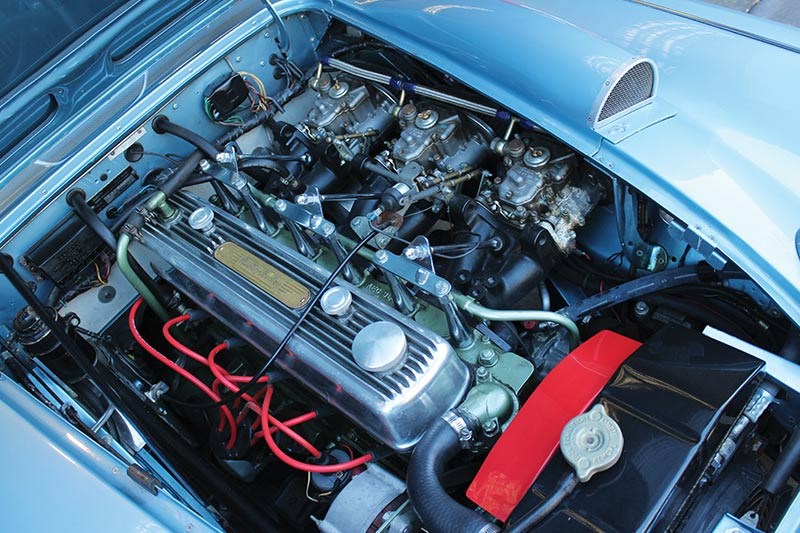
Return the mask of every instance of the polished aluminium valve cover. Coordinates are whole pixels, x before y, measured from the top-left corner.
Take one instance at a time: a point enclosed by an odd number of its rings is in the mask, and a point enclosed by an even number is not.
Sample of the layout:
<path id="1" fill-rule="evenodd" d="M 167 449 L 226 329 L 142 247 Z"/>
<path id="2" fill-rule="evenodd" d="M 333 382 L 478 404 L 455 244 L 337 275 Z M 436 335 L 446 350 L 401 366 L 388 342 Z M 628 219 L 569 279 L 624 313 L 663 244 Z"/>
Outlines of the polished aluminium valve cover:
<path id="1" fill-rule="evenodd" d="M 444 339 L 361 290 L 340 279 L 336 283 L 352 294 L 350 309 L 345 317 L 331 316 L 318 305 L 309 315 L 275 363 L 382 443 L 397 450 L 407 450 L 414 445 L 431 422 L 459 402 L 468 388 L 469 370 Z M 141 243 L 156 256 L 152 261 L 158 273 L 196 302 L 197 306 L 212 314 L 268 358 L 309 300 L 329 275 L 328 271 L 284 245 L 189 193 L 179 193 L 173 203 L 181 212 L 180 217 L 172 223 L 150 222 L 142 230 Z M 369 371 L 361 367 L 353 357 L 351 348 L 358 331 L 378 321 L 389 321 L 401 329 L 407 341 L 406 353 L 401 365 L 384 372 Z M 215 215 L 213 232 L 200 232 L 188 226 L 188 215 L 200 207 L 212 207 Z"/>

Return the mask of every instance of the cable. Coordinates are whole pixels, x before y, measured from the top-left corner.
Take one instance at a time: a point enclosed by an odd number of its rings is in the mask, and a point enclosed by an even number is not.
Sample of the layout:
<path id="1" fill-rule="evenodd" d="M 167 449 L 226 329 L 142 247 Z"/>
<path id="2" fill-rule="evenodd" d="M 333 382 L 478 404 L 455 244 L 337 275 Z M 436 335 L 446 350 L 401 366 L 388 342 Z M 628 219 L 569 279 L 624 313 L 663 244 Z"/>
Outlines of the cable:
<path id="1" fill-rule="evenodd" d="M 309 412 L 295 417 L 290 419 L 283 422 L 285 426 L 292 427 L 300 424 L 314 419 L 318 417 L 319 415 L 317 411 L 311 411 Z M 263 429 L 253 434 L 254 439 L 263 437 Z M 270 433 L 275 433 L 279 431 L 277 427 L 272 427 L 274 428 L 270 428 Z M 260 415 L 260 408 L 258 412 Z"/>
<path id="2" fill-rule="evenodd" d="M 550 496 L 520 518 L 516 523 L 507 525 L 504 531 L 511 533 L 521 533 L 529 530 L 540 522 L 561 504 L 574 490 L 580 482 L 578 477 L 573 471 L 560 480 L 555 489 Z"/>
<path id="3" fill-rule="evenodd" d="M 281 450 L 273 439 L 270 429 L 270 424 L 273 420 L 268 414 L 273 391 L 272 385 L 268 385 L 261 409 L 261 415 L 263 430 L 263 436 L 269 448 L 277 458 L 289 466 L 305 472 L 326 473 L 334 473 L 352 469 L 358 466 L 365 464 L 373 459 L 373 455 L 369 453 L 355 459 L 342 463 L 330 465 L 317 465 L 301 462 L 291 457 Z M 284 423 L 280 425 L 276 424 L 281 431 L 288 429 Z"/>
<path id="4" fill-rule="evenodd" d="M 207 358 L 190 349 L 175 338 L 170 331 L 171 327 L 187 321 L 191 319 L 190 314 L 184 314 L 167 321 L 162 328 L 162 333 L 166 341 L 174 348 L 185 355 L 206 366 L 210 366 Z"/>
<path id="5" fill-rule="evenodd" d="M 179 341 L 172 335 L 170 329 L 174 326 L 192 319 L 188 313 L 165 322 L 162 332 L 168 343 L 180 352 L 208 367 L 218 382 L 236 393 L 239 389 L 234 382 L 248 382 L 252 376 L 244 376 L 232 375 L 215 363 L 215 358 L 221 351 L 229 347 L 228 343 L 224 342 L 214 347 L 210 352 L 207 358 L 194 351 Z M 288 436 L 316 457 L 322 456 L 319 451 L 298 434 L 291 432 Z M 284 423 L 288 427 L 298 424 L 316 417 L 317 412 L 312 412 Z M 255 398 L 243 393 L 242 398 L 249 402 L 255 402 Z M 269 376 L 263 376 L 259 379 L 259 383 L 265 383 L 269 381 Z M 260 409 L 256 407 L 254 411 L 260 414 Z M 216 393 L 212 384 L 212 389 Z"/>
<path id="6" fill-rule="evenodd" d="M 193 384 L 213 400 L 218 402 L 221 398 L 198 378 L 188 371 L 178 365 L 162 354 L 145 340 L 137 329 L 135 316 L 143 301 L 141 297 L 132 305 L 128 318 L 128 324 L 131 332 L 137 343 L 151 355 L 163 364 L 189 381 Z M 236 442 L 236 425 L 232 414 L 227 406 L 221 405 L 220 410 L 230 429 L 230 434 L 226 447 L 231 450 Z"/>
<path id="7" fill-rule="evenodd" d="M 227 379 L 226 372 L 214 362 L 217 354 L 229 347 L 228 342 L 223 342 L 213 348 L 210 352 L 207 360 L 212 373 L 221 383 L 234 392 L 239 392 L 239 387 Z M 267 414 L 270 421 L 282 430 L 281 431 L 310 453 L 313 457 L 318 458 L 322 456 L 320 451 L 301 436 L 292 430 L 285 424 L 280 422 L 271 415 Z M 246 400 L 251 409 L 256 413 L 261 414 L 261 410 L 255 402 L 254 398 L 247 394 L 242 394 L 242 398 Z"/>
<path id="8" fill-rule="evenodd" d="M 728 279 L 747 279 L 746 275 L 740 271 L 714 271 L 709 268 L 698 267 L 694 265 L 667 270 L 623 283 L 605 292 L 587 298 L 561 310 L 564 314 L 573 320 L 598 312 L 602 310 L 645 295 L 683 285 L 702 283 L 710 279 L 717 281 Z"/>
<path id="9" fill-rule="evenodd" d="M 287 332 L 272 354 L 261 368 L 240 390 L 213 403 L 197 404 L 193 407 L 204 409 L 223 406 L 228 402 L 233 400 L 252 390 L 274 361 L 283 351 L 294 334 L 299 328 L 316 305 L 322 296 L 348 264 L 369 241 L 376 236 L 377 232 L 373 230 L 355 245 L 353 249 L 346 255 L 337 267 L 326 280 Z"/>

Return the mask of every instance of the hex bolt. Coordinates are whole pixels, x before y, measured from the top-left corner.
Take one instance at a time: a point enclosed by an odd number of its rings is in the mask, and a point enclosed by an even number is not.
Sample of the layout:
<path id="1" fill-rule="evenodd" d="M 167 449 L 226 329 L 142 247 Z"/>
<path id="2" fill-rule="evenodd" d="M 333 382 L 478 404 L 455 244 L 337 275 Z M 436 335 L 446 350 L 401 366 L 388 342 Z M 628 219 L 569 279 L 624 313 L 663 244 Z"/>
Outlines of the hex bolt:
<path id="1" fill-rule="evenodd" d="M 478 360 L 478 364 L 484 367 L 491 367 L 497 364 L 499 358 L 495 352 L 490 349 L 484 349 L 479 353 Z"/>
<path id="2" fill-rule="evenodd" d="M 277 211 L 281 211 L 281 212 L 286 210 L 287 206 L 286 202 L 283 200 L 277 200 L 275 204 L 275 208 Z"/>
<path id="3" fill-rule="evenodd" d="M 496 420 L 492 419 L 482 424 L 483 433 L 487 436 L 492 436 L 497 433 L 498 425 Z"/>
<path id="4" fill-rule="evenodd" d="M 642 318 L 646 317 L 650 311 L 650 307 L 646 302 L 642 301 L 637 301 L 634 305 L 634 312 L 637 317 Z"/>
<path id="5" fill-rule="evenodd" d="M 480 366 L 476 368 L 475 374 L 476 382 L 481 383 L 488 381 L 490 376 L 489 372 L 487 368 L 483 366 Z"/>
<path id="6" fill-rule="evenodd" d="M 317 215 L 313 215 L 310 220 L 309 225 L 311 229 L 316 229 L 320 227 L 323 221 L 322 217 L 321 217 Z"/>
<path id="7" fill-rule="evenodd" d="M 430 276 L 430 272 L 423 268 L 418 268 L 415 275 L 415 278 L 418 284 L 422 285 L 426 283 Z"/>
<path id="8" fill-rule="evenodd" d="M 377 263 L 385 263 L 388 259 L 388 253 L 384 250 L 377 250 L 379 251 L 375 252 L 374 258 Z"/>

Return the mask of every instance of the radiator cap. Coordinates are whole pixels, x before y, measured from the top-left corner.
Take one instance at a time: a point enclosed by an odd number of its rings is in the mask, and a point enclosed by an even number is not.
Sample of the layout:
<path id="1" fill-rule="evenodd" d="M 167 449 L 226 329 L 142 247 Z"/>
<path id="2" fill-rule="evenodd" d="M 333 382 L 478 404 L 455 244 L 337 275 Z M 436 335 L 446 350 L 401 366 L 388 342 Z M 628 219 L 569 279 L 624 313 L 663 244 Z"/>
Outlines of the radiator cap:
<path id="1" fill-rule="evenodd" d="M 407 342 L 405 334 L 397 324 L 387 321 L 377 321 L 365 327 L 358 332 L 353 341 L 352 348 L 353 357 L 358 365 L 365 370 L 372 372 L 386 372 L 399 366 L 405 357 L 407 349 Z"/>
<path id="2" fill-rule="evenodd" d="M 622 452 L 623 444 L 623 437 L 619 426 L 614 419 L 608 416 L 602 404 L 597 404 L 589 411 L 572 419 L 564 428 L 561 435 L 560 446 L 565 459 L 575 470 L 581 482 L 586 482 L 596 473 L 606 470 L 616 464 Z"/>

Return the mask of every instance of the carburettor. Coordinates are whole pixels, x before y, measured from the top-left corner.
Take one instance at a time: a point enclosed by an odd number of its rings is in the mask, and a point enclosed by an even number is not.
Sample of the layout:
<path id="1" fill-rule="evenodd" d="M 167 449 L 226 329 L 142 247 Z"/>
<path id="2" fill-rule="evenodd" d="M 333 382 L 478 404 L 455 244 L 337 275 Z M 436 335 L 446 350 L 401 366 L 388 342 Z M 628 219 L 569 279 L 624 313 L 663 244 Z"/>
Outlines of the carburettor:
<path id="1" fill-rule="evenodd" d="M 479 201 L 488 207 L 491 211 L 516 227 L 522 228 L 531 223 L 547 228 L 561 252 L 569 253 L 575 249 L 576 229 L 586 223 L 586 217 L 598 202 L 602 194 L 602 188 L 588 177 L 578 175 L 577 157 L 571 152 L 555 157 L 546 145 L 533 142 L 529 139 L 516 138 L 509 141 L 494 140 L 493 146 L 503 157 L 505 176 L 486 182 L 478 197 Z"/>
<path id="2" fill-rule="evenodd" d="M 316 94 L 312 106 L 301 125 L 309 137 L 317 140 L 326 139 L 330 142 L 335 140 L 340 147 L 354 153 L 363 152 L 370 141 L 380 136 L 389 126 L 393 120 L 392 113 L 395 102 L 391 95 L 379 87 L 373 86 L 371 91 L 361 81 L 341 76 L 333 78 L 327 73 L 323 73 L 317 78 L 312 78 L 311 88 Z"/>
<path id="3" fill-rule="evenodd" d="M 399 110 L 398 119 L 402 129 L 399 138 L 395 140 L 391 150 L 391 158 L 398 166 L 403 167 L 413 162 L 428 170 L 438 170 L 444 172 L 453 172 L 476 166 L 489 154 L 488 143 L 478 131 L 470 132 L 459 115 L 432 106 L 420 111 L 414 103 L 408 103 Z"/>

